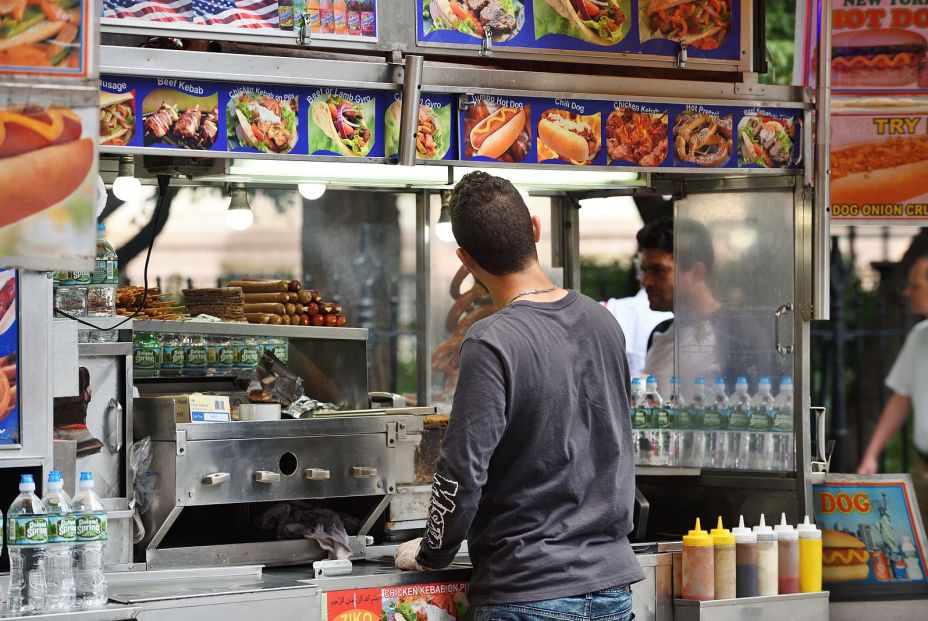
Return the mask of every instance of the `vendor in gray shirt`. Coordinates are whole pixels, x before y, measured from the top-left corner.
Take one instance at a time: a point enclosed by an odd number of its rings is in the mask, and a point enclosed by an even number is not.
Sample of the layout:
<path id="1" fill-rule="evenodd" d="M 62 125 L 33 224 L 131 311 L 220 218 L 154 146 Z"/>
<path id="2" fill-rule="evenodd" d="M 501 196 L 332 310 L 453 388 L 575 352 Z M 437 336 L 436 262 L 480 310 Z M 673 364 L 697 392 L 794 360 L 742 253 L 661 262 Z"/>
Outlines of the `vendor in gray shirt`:
<path id="1" fill-rule="evenodd" d="M 473 568 L 469 593 L 476 621 L 555 618 L 627 620 L 631 618 L 630 584 L 644 578 L 627 538 L 632 529 L 634 481 L 629 401 L 629 377 L 622 329 L 605 308 L 586 296 L 554 286 L 538 264 L 536 246 L 540 232 L 539 218 L 531 216 L 518 191 L 507 181 L 478 171 L 462 178 L 451 198 L 451 220 L 461 262 L 487 288 L 499 311 L 471 326 L 461 347 L 460 372 L 449 425 L 436 470 L 425 538 L 405 543 L 396 551 L 397 566 L 403 569 L 443 568 L 449 565 L 466 537 Z"/>

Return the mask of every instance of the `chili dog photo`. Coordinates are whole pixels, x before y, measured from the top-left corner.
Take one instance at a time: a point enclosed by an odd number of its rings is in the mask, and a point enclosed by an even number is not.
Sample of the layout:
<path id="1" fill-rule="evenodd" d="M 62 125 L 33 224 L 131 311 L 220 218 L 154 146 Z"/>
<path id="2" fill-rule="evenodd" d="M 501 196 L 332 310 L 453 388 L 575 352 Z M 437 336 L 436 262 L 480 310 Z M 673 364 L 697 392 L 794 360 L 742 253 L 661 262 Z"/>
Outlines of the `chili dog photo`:
<path id="1" fill-rule="evenodd" d="M 83 130 L 81 116 L 67 108 L 25 106 L 0 109 L 0 189 L 0 227 L 5 227 L 60 203 L 75 194 L 88 178 L 95 162 L 94 138 L 82 136 Z M 37 183 L 37 171 L 41 171 L 41 183 Z"/>
<path id="2" fill-rule="evenodd" d="M 143 133 L 145 146 L 163 146 L 194 150 L 209 150 L 215 145 L 219 130 L 218 103 L 218 93 L 202 96 L 195 96 L 188 93 L 170 89 L 154 89 L 143 99 Z"/>
<path id="3" fill-rule="evenodd" d="M 639 0 L 639 25 L 641 42 L 658 38 L 667 39 L 703 50 L 713 50 L 719 48 L 732 29 L 733 16 L 731 0 Z"/>
<path id="4" fill-rule="evenodd" d="M 0 70 L 46 73 L 60 73 L 81 74 L 85 71 L 82 32 L 85 8 L 82 0 L 0 0 Z"/>
<path id="5" fill-rule="evenodd" d="M 363 104 L 355 103 L 341 96 L 318 96 L 311 104 L 310 113 L 312 124 L 317 131 L 310 130 L 310 154 L 322 151 L 333 152 L 343 156 L 366 157 L 374 145 L 374 132 L 369 120 L 374 118 L 374 100 Z"/>
<path id="6" fill-rule="evenodd" d="M 100 146 L 125 146 L 132 140 L 136 127 L 134 90 L 123 93 L 114 93 L 102 91 L 100 95 Z"/>
<path id="7" fill-rule="evenodd" d="M 822 574 L 823 581 L 827 583 L 849 581 L 862 581 L 868 578 L 870 571 L 868 562 L 870 555 L 862 541 L 851 535 L 832 530 L 822 530 L 823 563 Z"/>
<path id="8" fill-rule="evenodd" d="M 425 34 L 443 30 L 451 30 L 479 39 L 490 38 L 498 43 L 514 38 L 524 25 L 525 19 L 525 11 L 522 0 L 422 0 L 422 26 Z"/>
<path id="9" fill-rule="evenodd" d="M 832 86 L 849 88 L 896 88 L 917 84 L 921 87 L 928 87 L 928 69 L 926 65 L 926 53 L 928 49 L 928 42 L 919 32 L 896 28 L 884 28 L 838 32 L 834 34 L 832 40 Z"/>
<path id="10" fill-rule="evenodd" d="M 673 130 L 675 159 L 677 163 L 688 163 L 703 167 L 720 167 L 727 164 L 732 154 L 732 114 L 722 117 L 709 113 L 699 113 L 689 110 L 679 113 L 675 121 Z"/>
<path id="11" fill-rule="evenodd" d="M 543 112 L 538 124 L 538 161 L 555 160 L 562 160 L 581 165 L 590 164 L 597 156 L 601 149 L 601 113 L 585 116 L 576 114 L 560 109 L 550 109 Z"/>
<path id="12" fill-rule="evenodd" d="M 629 108 L 620 108 L 612 111 L 607 119 L 606 139 L 608 162 L 621 161 L 647 167 L 662 166 L 668 154 L 668 114 L 643 112 Z"/>
<path id="13" fill-rule="evenodd" d="M 530 106 L 526 104 L 514 108 L 515 102 L 510 102 L 513 106 L 503 106 L 480 99 L 476 104 L 466 107 L 463 112 L 464 150 L 466 159 L 480 157 L 509 162 L 521 162 L 527 157 L 531 143 Z"/>
<path id="14" fill-rule="evenodd" d="M 548 34 L 560 34 L 582 40 L 600 46 L 614 46 L 624 39 L 631 27 L 630 8 L 630 0 L 534 0 L 533 7 L 536 39 Z"/>
<path id="15" fill-rule="evenodd" d="M 420 104 L 417 115 L 416 144 L 417 158 L 428 160 L 439 160 L 445 157 L 451 147 L 451 118 L 452 108 L 450 100 L 443 105 L 437 105 L 433 107 Z M 400 128 L 402 107 L 402 100 L 396 100 L 388 107 L 385 118 L 385 156 L 390 157 L 396 155 L 399 151 Z"/>

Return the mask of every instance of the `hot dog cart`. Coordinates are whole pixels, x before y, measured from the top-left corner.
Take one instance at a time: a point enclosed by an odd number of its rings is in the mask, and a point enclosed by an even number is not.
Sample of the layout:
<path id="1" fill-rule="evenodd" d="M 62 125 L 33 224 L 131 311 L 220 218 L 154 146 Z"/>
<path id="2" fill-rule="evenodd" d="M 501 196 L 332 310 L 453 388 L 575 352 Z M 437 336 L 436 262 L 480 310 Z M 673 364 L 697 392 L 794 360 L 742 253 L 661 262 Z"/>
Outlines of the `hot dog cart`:
<path id="1" fill-rule="evenodd" d="M 137 618 L 237 618 L 261 612 L 327 618 L 352 610 L 386 617 L 407 593 L 428 593 L 447 619 L 466 613 L 467 558 L 442 572 L 404 573 L 392 569 L 392 544 L 415 536 L 425 524 L 429 487 L 428 469 L 443 431 L 422 423 L 425 414 L 447 413 L 456 375 L 452 353 L 467 327 L 489 311 L 477 290 L 464 291 L 452 246 L 439 243 L 444 194 L 464 172 L 480 167 L 505 175 L 547 205 L 549 230 L 539 259 L 558 285 L 576 289 L 580 284 L 579 199 L 611 196 L 672 196 L 676 221 L 698 222 L 715 250 L 716 295 L 726 303 L 723 321 L 735 331 L 748 324 L 756 329 L 735 353 L 742 372 L 793 377 L 796 394 L 792 422 L 762 467 L 730 462 L 639 466 L 635 546 L 648 578 L 634 587 L 637 619 L 674 619 L 672 554 L 694 515 L 786 514 L 793 523 L 810 511 L 813 471 L 809 393 L 809 324 L 827 310 L 827 219 L 819 161 L 824 128 L 814 126 L 814 97 L 798 88 L 757 83 L 764 66 L 762 2 L 728 2 L 723 24 L 704 29 L 712 45 L 672 37 L 644 2 L 608 3 L 628 11 L 611 47 L 545 2 L 515 2 L 511 20 L 459 22 L 441 13 L 442 1 L 376 5 L 376 34 L 341 37 L 314 32 L 311 19 L 298 18 L 292 30 L 215 26 L 207 32 L 214 43 L 178 45 L 174 39 L 201 39 L 196 20 L 156 21 L 105 6 L 99 64 L 102 98 L 100 168 L 109 184 L 133 157 L 134 176 L 149 184 L 289 189 L 306 180 L 348 190 L 415 194 L 417 408 L 388 396 L 386 406 L 368 393 L 390 387 L 368 385 L 367 330 L 360 328 L 146 322 L 121 325 L 118 342 L 77 346 L 74 324 L 54 322 L 62 337 L 51 336 L 51 280 L 26 274 L 23 292 L 49 311 L 40 326 L 22 328 L 43 333 L 37 355 L 74 368 L 92 358 L 112 384 L 117 407 L 88 413 L 88 428 L 113 429 L 118 438 L 92 466 L 117 481 L 108 495 L 123 545 L 110 547 L 111 601 Z M 291 344 L 290 367 L 312 387 L 334 389 L 345 406 L 336 416 L 259 422 L 198 422 L 182 418 L 183 396 L 199 392 L 226 393 L 236 389 L 230 378 L 143 378 L 133 375 L 130 341 L 140 332 L 284 338 Z M 273 505 L 291 501 L 350 515 L 359 522 L 348 534 L 352 563 L 335 560 L 312 538 L 276 539 L 255 526 Z M 133 496 L 132 442 L 151 441 L 152 507 L 139 516 Z M 766 123 L 784 128 L 788 137 L 776 148 L 760 137 L 756 151 L 746 143 L 752 127 Z M 53 459 L 49 446 L 34 463 L 44 471 L 71 458 L 71 473 L 85 465 L 64 447 Z M 691 354 L 678 343 L 674 354 L 683 379 L 692 382 Z M 807 618 L 823 618 L 827 597 L 806 605 Z M 677 246 L 677 263 L 702 249 L 684 244 Z M 31 410 L 29 421 L 50 421 L 48 408 Z M 674 310 L 683 319 L 692 311 L 684 300 Z M 631 138 L 622 128 L 640 129 L 646 138 Z M 132 109 L 114 120 L 119 103 Z M 274 132 L 260 131 L 269 118 Z"/>

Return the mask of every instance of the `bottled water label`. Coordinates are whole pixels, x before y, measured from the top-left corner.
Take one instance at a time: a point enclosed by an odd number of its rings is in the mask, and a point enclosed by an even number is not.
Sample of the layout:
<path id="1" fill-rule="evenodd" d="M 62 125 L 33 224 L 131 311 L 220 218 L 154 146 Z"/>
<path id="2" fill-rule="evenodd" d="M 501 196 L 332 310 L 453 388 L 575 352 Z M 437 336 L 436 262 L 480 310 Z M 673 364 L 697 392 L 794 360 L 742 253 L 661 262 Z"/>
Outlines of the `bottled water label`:
<path id="1" fill-rule="evenodd" d="M 648 428 L 648 415 L 647 411 L 643 408 L 635 408 L 633 413 L 632 420 L 632 424 L 633 428 L 638 429 Z"/>
<path id="2" fill-rule="evenodd" d="M 285 342 L 281 343 L 274 343 L 271 350 L 275 357 L 279 360 L 284 364 L 288 364 L 288 355 L 289 351 L 288 344 Z"/>
<path id="3" fill-rule="evenodd" d="M 750 416 L 748 426 L 751 430 L 762 431 L 768 430 L 770 423 L 768 413 L 763 410 L 759 409 L 753 411 Z"/>
<path id="4" fill-rule="evenodd" d="M 781 410 L 776 413 L 773 418 L 773 429 L 777 431 L 792 431 L 793 427 L 793 415 L 792 411 L 787 411 Z"/>
<path id="5" fill-rule="evenodd" d="M 722 422 L 720 412 L 713 410 L 706 410 L 703 416 L 703 428 L 708 429 L 720 429 Z"/>
<path id="6" fill-rule="evenodd" d="M 236 357 L 236 366 L 240 368 L 253 368 L 257 365 L 261 355 L 258 350 L 258 346 L 253 343 L 240 343 L 235 345 Z"/>
<path id="7" fill-rule="evenodd" d="M 107 540 L 107 514 L 104 512 L 94 512 L 81 514 L 77 516 L 76 533 L 78 543 L 95 542 L 99 541 L 102 542 Z"/>
<path id="8" fill-rule="evenodd" d="M 111 259 L 104 259 L 98 258 L 95 262 L 95 269 L 92 276 L 92 284 L 114 284 L 118 283 L 118 275 L 117 262 Z"/>
<path id="9" fill-rule="evenodd" d="M 185 348 L 185 366 L 188 368 L 205 368 L 207 365 L 207 349 L 205 345 L 192 345 Z"/>
<path id="10" fill-rule="evenodd" d="M 92 283 L 93 278 L 93 274 L 89 272 L 59 272 L 59 284 L 63 286 L 86 286 Z"/>
<path id="11" fill-rule="evenodd" d="M 77 525 L 76 517 L 72 514 L 61 515 L 51 514 L 47 517 L 48 523 L 48 543 L 74 543 L 76 539 Z"/>
<path id="12" fill-rule="evenodd" d="M 160 356 L 160 351 L 156 348 L 137 346 L 134 350 L 133 366 L 135 370 L 157 370 L 160 366 L 160 362 L 158 359 Z"/>
<path id="13" fill-rule="evenodd" d="M 747 429 L 749 420 L 747 412 L 740 409 L 733 409 L 730 413 L 728 424 L 728 429 Z"/>
<path id="14" fill-rule="evenodd" d="M 26 516 L 16 516 L 10 519 L 8 523 L 9 528 L 8 539 L 8 544 L 12 546 L 25 546 L 44 545 L 48 543 L 49 537 L 49 528 L 48 519 L 43 516 L 37 516 L 30 515 Z"/>
<path id="15" fill-rule="evenodd" d="M 170 345 L 166 344 L 162 346 L 162 369 L 183 369 L 184 365 L 184 350 L 182 346 L 173 344 Z"/>

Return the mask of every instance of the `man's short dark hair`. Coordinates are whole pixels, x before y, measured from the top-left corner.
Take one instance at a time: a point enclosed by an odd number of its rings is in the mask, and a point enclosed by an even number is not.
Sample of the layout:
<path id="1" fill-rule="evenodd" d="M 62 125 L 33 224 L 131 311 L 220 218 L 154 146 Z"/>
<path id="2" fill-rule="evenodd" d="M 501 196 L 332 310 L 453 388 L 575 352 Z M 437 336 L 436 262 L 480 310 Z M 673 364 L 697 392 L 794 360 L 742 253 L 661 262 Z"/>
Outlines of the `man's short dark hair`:
<path id="1" fill-rule="evenodd" d="M 537 253 L 531 216 L 525 203 L 518 191 L 508 180 L 479 171 L 467 173 L 456 185 L 450 199 L 450 216 L 456 243 L 469 254 L 481 268 L 494 275 L 501 276 L 521 271 L 537 258 Z"/>
<path id="2" fill-rule="evenodd" d="M 674 229 L 673 218 L 669 216 L 663 216 L 649 222 L 643 228 L 639 230 L 636 236 L 639 252 L 650 250 L 658 250 L 669 254 L 673 254 L 674 246 Z"/>
<path id="3" fill-rule="evenodd" d="M 676 258 L 679 267 L 684 270 L 689 270 L 695 263 L 700 262 L 704 264 L 707 273 L 712 273 L 714 266 L 714 251 L 712 237 L 706 226 L 699 222 L 689 219 L 679 219 L 676 224 L 676 234 L 680 257 Z"/>

